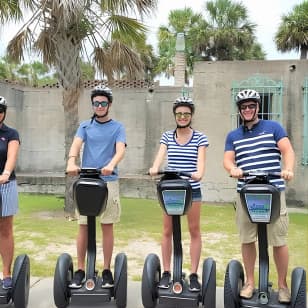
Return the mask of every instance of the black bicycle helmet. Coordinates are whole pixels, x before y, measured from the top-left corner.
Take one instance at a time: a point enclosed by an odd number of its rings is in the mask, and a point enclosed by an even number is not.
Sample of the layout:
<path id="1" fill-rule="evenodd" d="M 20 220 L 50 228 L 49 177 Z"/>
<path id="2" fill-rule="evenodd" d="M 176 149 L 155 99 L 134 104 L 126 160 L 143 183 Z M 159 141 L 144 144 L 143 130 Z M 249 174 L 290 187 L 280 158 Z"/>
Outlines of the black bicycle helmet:
<path id="1" fill-rule="evenodd" d="M 97 96 L 104 96 L 108 98 L 109 103 L 112 103 L 113 100 L 112 91 L 110 88 L 102 84 L 98 84 L 100 85 L 95 86 L 93 90 L 91 92 L 91 101 L 93 101 L 93 98 Z"/>
<path id="2" fill-rule="evenodd" d="M 195 107 L 191 98 L 189 97 L 182 96 L 182 97 L 177 98 L 174 104 L 173 105 L 173 111 L 174 115 L 175 113 L 176 108 L 182 106 L 186 106 L 190 108 L 191 109 L 191 113 L 193 114 L 195 110 Z"/>
<path id="3" fill-rule="evenodd" d="M 6 99 L 4 97 L 0 96 L 0 106 L 5 112 L 7 108 L 7 106 Z"/>
<path id="4" fill-rule="evenodd" d="M 236 95 L 236 102 L 237 106 L 239 106 L 243 103 L 249 101 L 254 101 L 260 104 L 261 101 L 259 93 L 257 91 L 250 89 L 246 89 L 241 91 Z"/>

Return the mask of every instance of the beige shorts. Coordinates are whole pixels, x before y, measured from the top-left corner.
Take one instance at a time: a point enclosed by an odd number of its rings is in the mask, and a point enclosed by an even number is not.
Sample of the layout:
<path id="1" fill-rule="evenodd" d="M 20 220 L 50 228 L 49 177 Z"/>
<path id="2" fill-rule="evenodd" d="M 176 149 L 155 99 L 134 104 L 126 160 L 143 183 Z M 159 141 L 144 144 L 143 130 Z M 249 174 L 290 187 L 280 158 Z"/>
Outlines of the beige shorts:
<path id="1" fill-rule="evenodd" d="M 273 223 L 267 225 L 268 244 L 272 246 L 277 247 L 286 245 L 287 234 L 288 230 L 289 219 L 287 211 L 285 193 L 283 190 L 281 193 L 281 204 L 280 217 Z M 240 199 L 240 195 L 238 194 L 236 202 L 236 221 L 239 232 L 240 240 L 242 244 L 254 242 L 257 240 L 257 224 L 251 223 L 247 213 L 242 206 Z"/>
<path id="2" fill-rule="evenodd" d="M 100 223 L 103 224 L 111 224 L 116 223 L 120 221 L 121 209 L 119 193 L 119 182 L 117 181 L 110 181 L 112 182 L 107 182 L 108 192 L 108 199 L 105 211 L 100 215 Z M 78 220 L 78 224 L 87 224 L 87 216 L 85 216 L 79 215 L 79 213 L 76 209 L 76 216 Z"/>

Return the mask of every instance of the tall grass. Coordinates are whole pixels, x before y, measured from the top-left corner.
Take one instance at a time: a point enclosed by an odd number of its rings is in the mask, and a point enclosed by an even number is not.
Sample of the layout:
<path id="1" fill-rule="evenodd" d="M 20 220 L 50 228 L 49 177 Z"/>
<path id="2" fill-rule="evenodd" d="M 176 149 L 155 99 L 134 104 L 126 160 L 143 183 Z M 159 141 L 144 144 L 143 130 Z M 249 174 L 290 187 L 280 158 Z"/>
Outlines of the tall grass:
<path id="1" fill-rule="evenodd" d="M 76 259 L 75 239 L 78 227 L 76 221 L 70 221 L 65 218 L 64 211 L 64 200 L 55 196 L 45 195 L 20 194 L 20 210 L 14 221 L 16 254 L 27 253 L 31 258 L 31 276 L 53 276 L 57 258 L 63 252 L 68 252 Z M 130 279 L 141 280 L 144 259 L 148 253 L 154 252 L 160 256 L 160 242 L 162 226 L 162 211 L 157 202 L 153 200 L 121 198 L 122 209 L 121 222 L 115 226 L 115 254 L 119 251 L 126 252 L 128 259 L 128 274 Z M 231 259 L 237 259 L 241 261 L 240 246 L 234 219 L 234 210 L 232 204 L 203 204 L 201 215 L 202 241 L 202 254 L 199 268 L 201 273 L 203 260 L 208 257 L 213 257 L 217 264 L 217 285 L 222 287 L 226 266 Z M 296 266 L 303 266 L 308 269 L 308 215 L 301 213 L 290 213 L 289 239 L 290 261 L 290 270 Z M 185 271 L 189 271 L 189 233 L 187 229 L 186 217 L 182 217 L 182 232 L 184 259 L 183 267 Z M 270 278 L 275 285 L 277 277 L 272 258 L 270 256 Z M 98 247 L 100 247 L 100 231 L 97 232 Z M 97 262 L 101 262 L 100 255 Z"/>

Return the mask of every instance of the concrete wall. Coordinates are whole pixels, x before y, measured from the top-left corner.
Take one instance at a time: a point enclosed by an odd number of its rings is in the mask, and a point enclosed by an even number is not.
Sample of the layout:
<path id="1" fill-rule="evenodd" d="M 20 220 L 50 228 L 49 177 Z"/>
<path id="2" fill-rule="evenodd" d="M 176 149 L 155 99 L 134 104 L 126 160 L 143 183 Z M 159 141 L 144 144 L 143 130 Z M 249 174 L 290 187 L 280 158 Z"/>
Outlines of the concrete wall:
<path id="1" fill-rule="evenodd" d="M 221 201 L 229 200 L 235 198 L 234 188 L 236 182 L 228 177 L 222 166 L 222 160 L 224 148 L 224 141 L 227 134 L 232 128 L 230 115 L 232 111 L 230 102 L 232 82 L 247 79 L 255 74 L 259 74 L 271 79 L 283 82 L 283 125 L 286 129 L 296 152 L 297 159 L 295 172 L 296 178 L 288 184 L 287 195 L 290 204 L 299 205 L 308 204 L 308 167 L 301 165 L 303 124 L 303 97 L 302 88 L 304 79 L 308 74 L 308 60 L 291 60 L 289 61 L 250 61 L 200 62 L 195 65 L 194 72 L 194 83 L 193 92 L 197 110 L 195 121 L 198 125 L 209 137 L 211 146 L 208 151 L 207 158 L 207 173 L 204 183 L 204 188 L 207 199 Z M 290 65 L 296 65 L 296 70 L 290 72 Z"/>
<path id="2" fill-rule="evenodd" d="M 287 197 L 292 205 L 308 206 L 308 167 L 301 165 L 303 123 L 302 118 L 302 85 L 308 71 L 308 60 L 292 61 L 199 62 L 195 66 L 193 95 L 196 106 L 196 113 L 193 120 L 193 127 L 205 133 L 209 137 L 210 146 L 207 151 L 206 175 L 202 183 L 203 197 L 205 201 L 228 202 L 235 200 L 235 180 L 229 178 L 222 165 L 225 138 L 231 127 L 231 90 L 232 82 L 246 79 L 257 73 L 271 79 L 283 81 L 283 124 L 287 130 L 297 155 L 296 174 L 295 180 L 288 184 Z M 63 176 L 66 164 L 64 160 L 64 120 L 61 88 L 42 89 L 25 88 L 9 83 L 0 83 L 0 94 L 7 98 L 9 106 L 6 122 L 19 130 L 22 141 L 17 170 L 19 175 L 21 191 L 35 191 L 34 186 L 39 187 L 37 191 L 44 192 L 62 193 Z M 153 160 L 159 145 L 159 140 L 163 131 L 174 128 L 174 121 L 172 113 L 172 105 L 176 97 L 181 95 L 181 87 L 162 87 L 156 86 L 152 92 L 147 88 L 113 88 L 114 100 L 111 110 L 111 116 L 126 125 L 127 139 L 127 153 L 120 165 L 121 173 L 120 191 L 123 196 L 156 198 L 155 182 L 145 175 Z M 79 115 L 80 121 L 91 117 L 90 89 L 83 89 L 79 104 Z M 291 73 L 289 69 L 290 65 L 296 65 L 296 70 Z M 52 176 L 55 180 L 45 179 Z"/>

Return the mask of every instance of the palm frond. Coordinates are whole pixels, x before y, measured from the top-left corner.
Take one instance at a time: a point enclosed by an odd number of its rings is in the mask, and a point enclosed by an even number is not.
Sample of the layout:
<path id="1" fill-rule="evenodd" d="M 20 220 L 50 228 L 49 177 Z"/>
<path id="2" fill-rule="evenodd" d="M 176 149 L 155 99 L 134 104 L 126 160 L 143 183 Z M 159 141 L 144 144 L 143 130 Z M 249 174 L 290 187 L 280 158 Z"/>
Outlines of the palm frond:
<path id="1" fill-rule="evenodd" d="M 24 51 L 26 48 L 26 46 L 30 44 L 32 34 L 30 28 L 26 27 L 23 31 L 20 32 L 8 43 L 7 50 L 8 53 L 12 59 L 13 60 L 18 62 L 22 60 L 24 60 Z"/>

